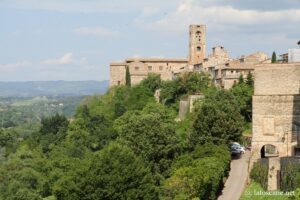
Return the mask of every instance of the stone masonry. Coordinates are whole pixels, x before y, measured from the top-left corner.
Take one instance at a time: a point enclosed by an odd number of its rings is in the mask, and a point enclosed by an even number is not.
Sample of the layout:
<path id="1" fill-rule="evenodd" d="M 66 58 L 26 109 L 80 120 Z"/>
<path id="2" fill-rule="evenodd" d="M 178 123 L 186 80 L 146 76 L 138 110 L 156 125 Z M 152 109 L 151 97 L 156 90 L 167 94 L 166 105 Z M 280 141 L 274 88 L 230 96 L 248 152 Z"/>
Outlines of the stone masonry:
<path id="1" fill-rule="evenodd" d="M 300 143 L 300 95 L 300 63 L 295 64 L 264 64 L 260 65 L 255 68 L 255 89 L 253 99 L 253 127 L 252 150 L 252 160 L 256 160 L 265 156 L 265 145 L 270 145 L 274 147 L 276 153 L 279 157 L 290 156 L 294 156 Z"/>
<path id="2" fill-rule="evenodd" d="M 123 62 L 114 62 L 110 64 L 110 86 L 119 85 L 125 85 L 126 67 L 128 65 L 131 78 L 131 85 L 138 84 L 142 80 L 146 78 L 149 73 L 154 73 L 160 75 L 162 80 L 172 80 L 176 75 L 194 68 L 192 67 L 196 64 L 202 63 L 205 57 L 206 47 L 206 29 L 205 25 L 190 25 L 190 29 L 189 50 L 189 54 L 188 59 L 182 59 L 174 58 L 176 59 L 160 58 L 131 58 L 127 59 Z"/>

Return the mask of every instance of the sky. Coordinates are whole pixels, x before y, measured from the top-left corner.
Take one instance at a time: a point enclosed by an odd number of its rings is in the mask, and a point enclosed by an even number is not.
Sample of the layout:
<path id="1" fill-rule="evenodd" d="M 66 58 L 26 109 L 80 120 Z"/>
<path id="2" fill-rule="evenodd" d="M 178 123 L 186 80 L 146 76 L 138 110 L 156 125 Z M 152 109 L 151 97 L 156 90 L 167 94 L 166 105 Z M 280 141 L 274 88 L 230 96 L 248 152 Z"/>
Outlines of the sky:
<path id="1" fill-rule="evenodd" d="M 0 81 L 77 80 L 109 80 L 109 62 L 120 61 L 130 57 L 186 58 L 188 54 L 188 24 L 206 24 L 207 28 L 207 54 L 211 52 L 211 48 L 218 45 L 224 46 L 229 52 L 232 57 L 263 51 L 269 55 L 275 50 L 278 54 L 285 53 L 290 48 L 297 48 L 297 43 L 300 39 L 300 0 L 147 0 L 25 0 L 0 0 Z"/>

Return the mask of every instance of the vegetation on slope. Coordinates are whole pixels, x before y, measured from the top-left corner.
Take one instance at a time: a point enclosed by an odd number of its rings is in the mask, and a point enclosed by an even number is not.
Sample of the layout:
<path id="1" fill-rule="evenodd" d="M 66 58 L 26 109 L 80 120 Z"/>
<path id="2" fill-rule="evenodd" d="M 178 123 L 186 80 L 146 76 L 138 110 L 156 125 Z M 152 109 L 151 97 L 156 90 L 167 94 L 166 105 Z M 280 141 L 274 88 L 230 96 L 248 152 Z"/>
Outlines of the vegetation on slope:
<path id="1" fill-rule="evenodd" d="M 205 73 L 187 73 L 172 81 L 161 81 L 159 76 L 152 74 L 138 85 L 132 86 L 120 86 L 112 88 L 104 95 L 86 98 L 78 108 L 74 118 L 70 123 L 63 115 L 56 115 L 43 119 L 40 129 L 22 141 L 5 130 L 0 133 L 1 148 L 5 153 L 0 164 L 0 199 L 16 200 L 49 199 L 65 200 L 129 199 L 200 199 L 215 200 L 223 186 L 223 178 L 228 175 L 230 159 L 229 143 L 241 139 L 243 126 L 246 121 L 246 115 L 238 103 L 245 100 L 241 99 L 241 92 L 225 91 L 214 87 Z M 205 99 L 197 104 L 194 112 L 188 115 L 184 121 L 176 122 L 178 103 L 181 97 L 195 93 L 205 93 Z M 161 89 L 162 94 L 161 98 L 162 104 L 156 103 L 153 94 L 156 89 Z M 9 151 L 12 145 L 15 151 Z"/>

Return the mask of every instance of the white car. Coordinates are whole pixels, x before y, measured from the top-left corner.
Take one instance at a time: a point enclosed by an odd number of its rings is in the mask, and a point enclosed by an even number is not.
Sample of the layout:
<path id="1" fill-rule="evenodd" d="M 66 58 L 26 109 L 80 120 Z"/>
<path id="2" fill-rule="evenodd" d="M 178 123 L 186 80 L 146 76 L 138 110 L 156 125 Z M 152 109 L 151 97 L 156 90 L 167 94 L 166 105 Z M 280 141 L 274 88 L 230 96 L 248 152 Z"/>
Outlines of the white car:
<path id="1" fill-rule="evenodd" d="M 246 153 L 245 152 L 245 147 L 240 145 L 239 143 L 235 142 L 233 143 L 231 143 L 237 146 L 239 146 L 239 149 L 242 154 Z"/>

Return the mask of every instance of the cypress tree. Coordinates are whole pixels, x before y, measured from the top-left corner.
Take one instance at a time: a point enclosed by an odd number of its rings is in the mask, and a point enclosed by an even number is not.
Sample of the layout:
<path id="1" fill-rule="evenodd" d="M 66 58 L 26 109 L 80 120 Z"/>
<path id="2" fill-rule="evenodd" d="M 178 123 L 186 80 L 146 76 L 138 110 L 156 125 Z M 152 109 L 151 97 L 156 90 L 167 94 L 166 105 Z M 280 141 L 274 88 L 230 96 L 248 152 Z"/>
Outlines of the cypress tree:
<path id="1" fill-rule="evenodd" d="M 246 84 L 250 86 L 253 86 L 254 84 L 253 76 L 251 72 L 248 72 L 248 74 L 246 80 Z"/>
<path id="2" fill-rule="evenodd" d="M 126 66 L 126 78 L 125 76 L 126 80 L 126 86 L 131 86 L 131 79 L 130 75 L 129 68 L 130 67 Z"/>
<path id="3" fill-rule="evenodd" d="M 271 63 L 276 63 L 277 61 L 277 59 L 275 51 L 272 53 L 272 58 Z"/>
<path id="4" fill-rule="evenodd" d="M 243 84 L 244 83 L 244 79 L 242 73 L 239 77 L 238 84 Z"/>

